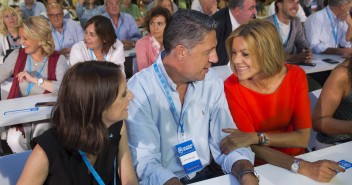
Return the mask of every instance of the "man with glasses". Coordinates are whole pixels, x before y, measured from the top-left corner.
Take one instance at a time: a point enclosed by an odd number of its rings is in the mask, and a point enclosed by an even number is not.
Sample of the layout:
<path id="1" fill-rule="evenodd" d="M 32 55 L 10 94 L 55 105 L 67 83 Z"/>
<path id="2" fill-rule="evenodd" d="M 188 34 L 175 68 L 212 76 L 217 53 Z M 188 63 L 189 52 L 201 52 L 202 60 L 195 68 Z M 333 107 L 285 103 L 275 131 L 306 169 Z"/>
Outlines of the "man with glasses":
<path id="1" fill-rule="evenodd" d="M 39 2 L 38 2 L 35 0 L 24 0 L 24 2 L 20 4 L 20 8 L 23 13 L 24 19 L 26 19 L 31 16 L 37 16 L 41 14 L 41 13 L 46 11 L 46 9 L 43 3 Z"/>
<path id="2" fill-rule="evenodd" d="M 255 14 L 257 13 L 256 8 L 256 0 L 229 0 L 228 7 L 222 9 L 218 11 L 212 16 L 217 22 L 217 27 L 216 31 L 217 37 L 217 42 L 218 44 L 216 48 L 217 54 L 218 52 L 219 59 L 218 63 L 213 63 L 212 66 L 228 65 L 229 60 L 227 54 L 225 45 L 225 41 L 232 31 L 236 29 L 239 25 L 248 23 L 250 20 L 255 18 Z"/>
<path id="3" fill-rule="evenodd" d="M 121 13 L 120 10 L 120 1 L 118 0 L 106 0 L 106 4 L 105 5 L 107 13 L 102 14 L 110 19 L 115 30 L 115 33 L 118 39 L 122 42 L 124 46 L 124 50 L 127 50 L 132 48 L 135 46 L 135 42 L 140 38 L 141 38 L 141 34 L 133 17 L 130 15 L 126 13 Z"/>
<path id="4" fill-rule="evenodd" d="M 51 25 L 52 33 L 55 44 L 55 50 L 58 51 L 68 59 L 70 54 L 71 48 L 74 44 L 84 39 L 84 34 L 82 29 L 80 25 L 79 25 L 74 21 L 70 19 L 64 19 L 64 16 L 63 9 L 62 5 L 55 3 L 53 3 L 48 6 L 48 10 L 47 15 L 49 19 Z"/>
<path id="5" fill-rule="evenodd" d="M 349 12 L 352 5 L 352 0 L 329 0 L 328 6 L 321 10 L 315 13 L 308 17 L 305 23 L 305 28 L 307 40 L 313 53 L 334 54 L 342 55 L 347 56 L 352 54 L 351 42 L 352 40 L 352 20 Z"/>

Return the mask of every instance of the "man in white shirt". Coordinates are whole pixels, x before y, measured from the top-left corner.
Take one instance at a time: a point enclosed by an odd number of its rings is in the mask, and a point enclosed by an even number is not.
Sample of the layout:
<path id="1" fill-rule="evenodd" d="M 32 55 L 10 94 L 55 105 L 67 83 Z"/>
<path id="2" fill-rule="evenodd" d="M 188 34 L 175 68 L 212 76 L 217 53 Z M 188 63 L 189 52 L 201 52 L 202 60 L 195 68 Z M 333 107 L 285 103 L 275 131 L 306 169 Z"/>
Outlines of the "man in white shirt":
<path id="1" fill-rule="evenodd" d="M 227 8 L 224 8 L 215 13 L 212 17 L 217 21 L 217 27 L 216 31 L 217 37 L 217 45 L 216 49 L 219 59 L 218 63 L 213 63 L 212 66 L 228 65 L 229 60 L 227 54 L 225 45 L 225 41 L 232 31 L 236 29 L 239 25 L 248 23 L 252 19 L 254 19 L 257 12 L 256 9 L 256 0 L 229 0 Z"/>
<path id="2" fill-rule="evenodd" d="M 352 53 L 351 45 L 352 35 L 352 20 L 349 11 L 352 5 L 352 0 L 329 0 L 329 5 L 323 9 L 309 16 L 306 21 L 305 24 L 306 37 L 311 49 L 313 53 L 334 54 L 342 55 L 346 56 Z"/>
<path id="3" fill-rule="evenodd" d="M 26 19 L 31 16 L 37 16 L 41 14 L 41 13 L 46 11 L 46 9 L 43 3 L 39 2 L 38 2 L 35 0 L 24 0 L 24 2 L 20 4 L 20 8 L 23 13 L 24 19 Z"/>
<path id="4" fill-rule="evenodd" d="M 300 20 L 301 23 L 304 23 L 305 22 L 307 18 L 303 9 L 301 5 L 299 3 L 298 6 L 298 11 L 296 15 Z M 275 8 L 276 10 L 275 2 L 277 1 L 273 1 L 270 5 L 269 7 L 268 16 L 271 16 L 275 14 L 276 12 Z"/>

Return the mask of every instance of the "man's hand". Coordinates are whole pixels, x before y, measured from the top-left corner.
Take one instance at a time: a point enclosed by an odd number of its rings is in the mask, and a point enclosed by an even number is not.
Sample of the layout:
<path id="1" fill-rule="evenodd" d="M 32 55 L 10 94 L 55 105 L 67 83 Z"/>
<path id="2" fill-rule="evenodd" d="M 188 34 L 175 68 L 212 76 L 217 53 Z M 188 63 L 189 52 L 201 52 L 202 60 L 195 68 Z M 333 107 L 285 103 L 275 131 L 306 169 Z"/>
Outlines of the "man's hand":
<path id="1" fill-rule="evenodd" d="M 300 168 L 298 172 L 316 181 L 321 182 L 330 182 L 333 177 L 339 172 L 345 172 L 344 168 L 340 167 L 336 162 L 328 160 L 321 160 L 314 162 L 310 162 L 302 160 L 301 163 Z"/>
<path id="2" fill-rule="evenodd" d="M 60 50 L 59 54 L 60 52 L 60 54 L 66 56 L 64 57 L 69 57 L 71 50 L 70 48 L 62 48 L 64 49 Z"/>
<path id="3" fill-rule="evenodd" d="M 303 49 L 301 53 L 297 54 L 289 55 L 287 55 L 287 61 L 295 63 L 301 62 L 310 63 L 312 61 L 313 57 L 311 50 L 310 50 L 306 48 L 304 49 Z"/>
<path id="4" fill-rule="evenodd" d="M 225 129 L 222 129 L 222 131 L 226 133 L 230 133 L 231 134 L 222 139 L 220 146 L 222 153 L 227 154 L 231 152 L 233 150 L 242 147 L 247 147 L 251 145 L 251 144 L 255 144 L 258 143 L 258 138 L 256 133 L 254 132 L 246 133 L 248 132 L 243 132 L 237 129 L 234 129 L 229 128 Z"/>
<path id="5" fill-rule="evenodd" d="M 174 177 L 175 178 L 172 178 L 165 182 L 164 185 L 182 185 L 182 184 L 178 178 Z"/>
<path id="6" fill-rule="evenodd" d="M 258 185 L 259 183 L 259 179 L 252 173 L 242 173 L 246 171 L 247 170 L 254 170 L 253 164 L 250 161 L 246 160 L 237 160 L 232 166 L 231 173 L 237 178 L 241 185 Z M 242 174 L 242 177 L 241 175 Z"/>
<path id="7" fill-rule="evenodd" d="M 123 40 L 122 42 L 124 47 L 124 50 L 129 50 L 135 47 L 135 43 L 132 41 L 127 40 Z"/>
<path id="8" fill-rule="evenodd" d="M 247 173 L 243 175 L 240 180 L 240 184 L 243 185 L 258 185 L 259 183 L 259 181 L 257 177 L 252 173 Z"/>

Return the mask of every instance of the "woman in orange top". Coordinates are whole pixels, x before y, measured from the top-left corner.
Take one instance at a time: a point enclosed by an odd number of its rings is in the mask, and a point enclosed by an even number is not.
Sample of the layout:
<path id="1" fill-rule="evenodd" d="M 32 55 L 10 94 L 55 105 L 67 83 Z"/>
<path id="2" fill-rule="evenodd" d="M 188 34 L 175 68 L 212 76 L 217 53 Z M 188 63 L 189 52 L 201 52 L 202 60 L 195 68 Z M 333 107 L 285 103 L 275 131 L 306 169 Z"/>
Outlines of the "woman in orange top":
<path id="1" fill-rule="evenodd" d="M 310 135 L 311 123 L 311 116 L 309 103 L 307 79 L 305 73 L 300 67 L 292 65 L 285 64 L 285 54 L 283 46 L 275 26 L 268 22 L 255 20 L 245 25 L 242 25 L 233 32 L 226 41 L 226 46 L 229 58 L 231 59 L 231 68 L 234 73 L 225 82 L 225 92 L 231 113 L 236 124 L 239 130 L 229 129 L 225 129 L 224 131 L 232 134 L 223 141 L 221 147 L 223 152 L 227 153 L 237 147 L 251 146 L 256 155 L 257 163 L 267 162 L 274 165 L 290 170 L 295 173 L 300 173 L 317 181 L 328 182 L 336 175 L 337 171 L 344 171 L 333 161 L 324 160 L 315 162 L 309 162 L 296 158 L 292 157 L 304 153 L 304 149 L 308 144 Z M 230 143 L 231 140 L 236 146 Z"/>

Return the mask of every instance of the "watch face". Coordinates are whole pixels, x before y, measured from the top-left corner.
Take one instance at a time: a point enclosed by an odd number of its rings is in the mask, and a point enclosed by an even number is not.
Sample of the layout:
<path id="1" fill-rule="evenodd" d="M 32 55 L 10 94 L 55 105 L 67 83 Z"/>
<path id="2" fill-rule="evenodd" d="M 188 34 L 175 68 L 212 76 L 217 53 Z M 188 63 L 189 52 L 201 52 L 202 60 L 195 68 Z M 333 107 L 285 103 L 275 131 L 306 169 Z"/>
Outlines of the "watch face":
<path id="1" fill-rule="evenodd" d="M 291 171 L 295 173 L 298 173 L 299 167 L 300 167 L 299 162 L 300 161 L 295 160 L 291 166 Z"/>

